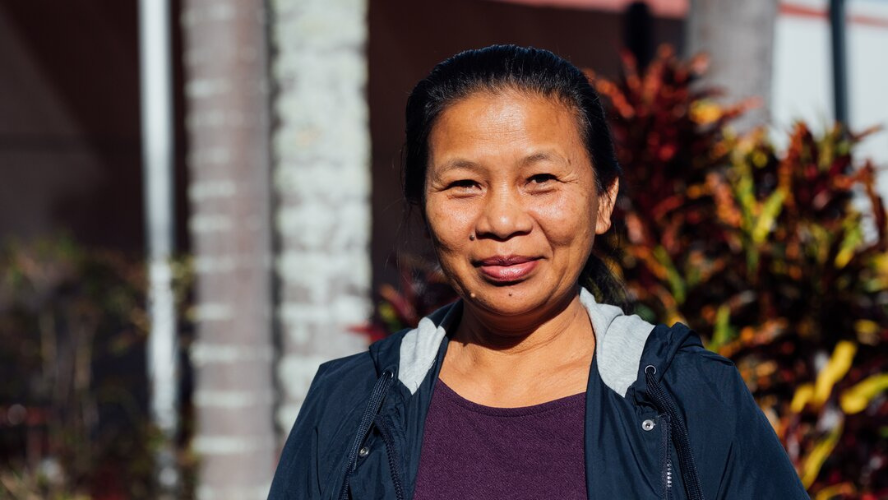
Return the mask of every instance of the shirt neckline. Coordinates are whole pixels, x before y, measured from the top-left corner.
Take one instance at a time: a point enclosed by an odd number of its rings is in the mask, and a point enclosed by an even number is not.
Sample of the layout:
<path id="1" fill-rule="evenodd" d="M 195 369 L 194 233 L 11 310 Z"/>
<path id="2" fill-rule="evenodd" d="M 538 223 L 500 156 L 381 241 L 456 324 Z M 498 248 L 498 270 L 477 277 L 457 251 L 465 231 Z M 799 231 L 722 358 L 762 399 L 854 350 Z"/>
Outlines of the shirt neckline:
<path id="1" fill-rule="evenodd" d="M 496 417 L 522 417 L 577 407 L 585 408 L 585 392 L 567 396 L 535 405 L 520 407 L 495 407 L 478 404 L 462 397 L 439 378 L 436 382 L 436 389 L 446 401 L 454 404 L 473 412 Z"/>

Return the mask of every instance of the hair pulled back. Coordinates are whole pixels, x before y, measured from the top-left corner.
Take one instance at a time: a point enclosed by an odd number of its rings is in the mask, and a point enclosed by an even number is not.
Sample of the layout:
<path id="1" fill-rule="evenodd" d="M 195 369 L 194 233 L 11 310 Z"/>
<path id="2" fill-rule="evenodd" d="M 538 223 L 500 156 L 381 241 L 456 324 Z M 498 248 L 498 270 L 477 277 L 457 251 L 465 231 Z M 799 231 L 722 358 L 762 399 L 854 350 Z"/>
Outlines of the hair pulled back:
<path id="1" fill-rule="evenodd" d="M 406 139 L 402 172 L 404 196 L 411 209 L 418 208 L 424 213 L 426 176 L 430 133 L 441 113 L 450 106 L 478 92 L 500 93 L 506 91 L 519 91 L 554 99 L 574 111 L 581 136 L 593 167 L 598 191 L 602 194 L 621 173 L 599 96 L 582 71 L 564 59 L 546 50 L 508 45 L 495 45 L 486 48 L 464 51 L 438 64 L 427 77 L 419 82 L 409 96 L 406 108 Z M 598 299 L 608 303 L 625 306 L 624 288 L 597 254 L 593 252 L 581 273 L 580 282 L 595 292 Z M 595 246 L 600 254 L 613 255 L 615 248 L 611 242 L 603 241 Z"/>

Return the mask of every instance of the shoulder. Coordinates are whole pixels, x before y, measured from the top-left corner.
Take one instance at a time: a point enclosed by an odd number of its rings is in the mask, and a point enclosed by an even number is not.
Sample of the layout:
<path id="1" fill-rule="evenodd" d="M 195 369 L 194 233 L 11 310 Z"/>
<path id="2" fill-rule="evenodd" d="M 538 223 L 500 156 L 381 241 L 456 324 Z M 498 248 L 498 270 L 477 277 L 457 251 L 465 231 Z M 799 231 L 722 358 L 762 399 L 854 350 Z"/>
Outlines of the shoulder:
<path id="1" fill-rule="evenodd" d="M 642 372 L 648 364 L 654 364 L 662 374 L 662 379 L 674 394 L 687 405 L 699 406 L 710 411 L 718 411 L 721 407 L 728 411 L 751 396 L 733 361 L 706 349 L 698 335 L 684 324 L 677 323 L 673 326 L 659 325 L 652 331 L 641 367 Z"/>
<path id="2" fill-rule="evenodd" d="M 320 365 L 312 383 L 312 389 L 316 392 L 326 392 L 340 388 L 353 386 L 367 379 L 371 386 L 385 369 L 386 365 L 397 364 L 400 344 L 404 336 L 411 330 L 405 329 L 374 343 L 366 350 L 359 353 L 325 362 Z"/>
<path id="3" fill-rule="evenodd" d="M 685 325 L 679 323 L 670 326 L 660 324 L 654 328 L 648 338 L 638 371 L 637 388 L 646 393 L 646 372 L 652 365 L 656 371 L 656 379 L 673 397 L 691 432 L 707 429 L 718 430 L 712 437 L 716 439 L 725 438 L 733 434 L 739 421 L 753 413 L 756 419 L 760 413 L 741 376 L 731 360 L 705 349 L 698 335 Z"/>
<path id="4" fill-rule="evenodd" d="M 320 488 L 331 469 L 337 466 L 336 458 L 325 458 L 327 449 L 347 447 L 347 423 L 354 420 L 354 415 L 368 392 L 366 385 L 374 383 L 372 359 L 367 351 L 321 364 L 311 384 L 282 452 L 268 498 L 320 498 Z"/>
<path id="5" fill-rule="evenodd" d="M 410 392 L 414 392 L 426 375 L 438 353 L 446 332 L 461 312 L 461 304 L 455 303 L 443 307 L 420 321 L 417 327 L 404 329 L 372 344 L 367 351 L 321 364 L 313 380 L 304 406 L 336 407 L 333 411 L 342 411 L 340 406 L 362 402 L 368 398 L 374 384 L 385 371 L 395 373 Z"/>
<path id="6" fill-rule="evenodd" d="M 369 351 L 365 351 L 359 353 L 325 362 L 320 365 L 312 382 L 312 389 L 327 390 L 336 388 L 343 385 L 350 385 L 360 379 L 371 377 L 375 369 Z"/>
<path id="7" fill-rule="evenodd" d="M 699 346 L 681 349 L 675 358 L 674 372 L 668 377 L 685 414 L 692 445 L 702 459 L 698 463 L 705 463 L 701 473 L 704 484 L 718 485 L 718 498 L 729 495 L 733 498 L 769 498 L 808 499 L 807 494 L 784 448 L 771 424 L 756 402 L 739 372 L 730 360 Z"/>
<path id="8" fill-rule="evenodd" d="M 315 374 L 298 414 L 294 428 L 323 428 L 334 420 L 331 416 L 348 414 L 365 399 L 376 379 L 374 365 L 368 351 L 322 363 Z"/>
<path id="9" fill-rule="evenodd" d="M 373 388 L 385 371 L 395 373 L 401 363 L 403 347 L 405 343 L 414 347 L 425 344 L 414 339 L 411 344 L 409 335 L 416 336 L 417 329 L 406 329 L 377 342 L 364 352 L 326 362 L 319 366 L 282 452 L 269 498 L 319 498 L 328 479 L 344 465 L 345 452 L 354 438 L 355 431 L 359 428 L 363 412 L 373 392 Z M 404 396 L 406 388 L 399 391 Z M 404 399 L 391 398 L 400 401 Z"/>
<path id="10" fill-rule="evenodd" d="M 400 347 L 403 337 L 411 330 L 405 329 L 375 343 L 363 352 L 325 362 L 320 365 L 314 378 L 303 406 L 303 411 L 316 407 L 339 413 L 347 407 L 360 404 L 368 398 L 373 386 L 384 371 L 398 365 Z"/>
<path id="11" fill-rule="evenodd" d="M 760 409 L 732 361 L 704 348 L 697 335 L 682 324 L 671 327 L 659 326 L 656 333 L 672 353 L 668 366 L 662 375 L 661 381 L 672 395 L 684 420 L 705 490 L 719 492 L 718 498 L 731 491 L 732 498 L 807 498 L 803 487 L 770 423 Z"/>

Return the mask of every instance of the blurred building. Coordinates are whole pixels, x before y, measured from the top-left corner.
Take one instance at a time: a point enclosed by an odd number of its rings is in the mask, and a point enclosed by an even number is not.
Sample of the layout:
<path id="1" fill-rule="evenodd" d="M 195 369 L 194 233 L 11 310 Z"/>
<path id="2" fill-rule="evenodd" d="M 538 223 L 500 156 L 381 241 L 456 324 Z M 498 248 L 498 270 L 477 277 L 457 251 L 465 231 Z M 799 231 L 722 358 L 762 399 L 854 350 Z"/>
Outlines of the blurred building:
<path id="1" fill-rule="evenodd" d="M 834 120 L 832 60 L 828 0 L 794 0 L 781 2 L 775 32 L 772 102 L 772 121 L 775 128 L 786 131 L 795 120 L 803 120 L 818 128 L 826 127 Z M 852 130 L 861 131 L 874 126 L 888 127 L 888 96 L 884 89 L 888 88 L 888 65 L 882 63 L 888 50 L 888 2 L 881 0 L 851 0 L 846 2 L 846 35 L 848 123 Z M 859 156 L 872 158 L 878 165 L 888 165 L 888 129 L 865 140 L 858 149 Z M 879 179 L 879 191 L 888 199 L 888 175 L 883 173 Z"/>

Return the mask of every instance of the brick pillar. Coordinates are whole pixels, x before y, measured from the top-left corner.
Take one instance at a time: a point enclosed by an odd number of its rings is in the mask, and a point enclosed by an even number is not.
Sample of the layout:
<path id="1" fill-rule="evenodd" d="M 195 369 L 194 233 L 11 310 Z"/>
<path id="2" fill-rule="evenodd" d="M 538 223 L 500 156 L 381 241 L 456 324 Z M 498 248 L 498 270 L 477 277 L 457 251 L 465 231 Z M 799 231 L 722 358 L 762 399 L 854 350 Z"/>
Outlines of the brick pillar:
<path id="1" fill-rule="evenodd" d="M 262 0 L 184 0 L 182 19 L 185 53 L 187 124 L 189 144 L 189 194 L 191 215 L 189 223 L 195 260 L 197 340 L 191 351 L 195 380 L 196 431 L 193 446 L 200 459 L 198 499 L 265 499 L 275 464 L 276 443 L 273 422 L 274 393 L 271 312 L 272 307 L 270 185 L 267 78 L 267 32 L 265 4 Z"/>
<path id="2" fill-rule="evenodd" d="M 271 4 L 273 21 L 271 42 L 274 49 L 272 68 L 276 86 L 273 110 L 277 125 L 272 138 L 274 190 L 278 201 L 275 223 L 280 247 L 276 263 L 280 294 L 278 318 L 281 326 L 281 356 L 277 378 L 282 391 L 282 401 L 276 418 L 284 439 L 294 420 L 320 362 L 366 349 L 366 338 L 349 332 L 349 327 L 366 321 L 371 311 L 370 299 L 371 273 L 369 261 L 370 216 L 370 169 L 368 113 L 365 93 L 367 70 L 365 51 L 366 36 L 366 0 L 272 0 Z"/>

